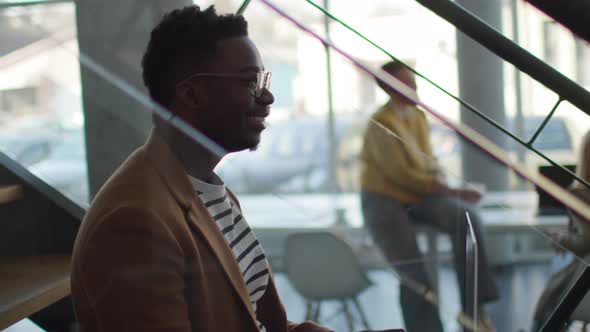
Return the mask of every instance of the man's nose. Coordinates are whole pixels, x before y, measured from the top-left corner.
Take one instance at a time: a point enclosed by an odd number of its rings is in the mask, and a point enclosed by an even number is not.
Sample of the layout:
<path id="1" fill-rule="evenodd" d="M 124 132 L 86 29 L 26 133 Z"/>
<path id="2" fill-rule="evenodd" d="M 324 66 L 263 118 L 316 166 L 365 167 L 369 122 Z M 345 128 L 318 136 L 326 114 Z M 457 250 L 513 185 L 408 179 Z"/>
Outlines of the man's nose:
<path id="1" fill-rule="evenodd" d="M 262 92 L 260 96 L 260 97 L 257 98 L 256 102 L 260 104 L 267 105 L 273 104 L 274 102 L 274 97 L 272 93 L 266 88 L 262 88 Z"/>

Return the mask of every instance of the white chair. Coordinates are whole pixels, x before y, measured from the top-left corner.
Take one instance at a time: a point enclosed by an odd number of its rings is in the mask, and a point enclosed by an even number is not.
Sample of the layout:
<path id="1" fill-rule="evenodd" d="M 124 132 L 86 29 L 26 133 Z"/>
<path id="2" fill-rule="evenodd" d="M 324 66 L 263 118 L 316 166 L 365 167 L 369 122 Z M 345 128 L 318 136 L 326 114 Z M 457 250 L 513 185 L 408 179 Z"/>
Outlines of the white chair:
<path id="1" fill-rule="evenodd" d="M 349 307 L 349 301 L 353 304 L 359 314 L 362 323 L 365 329 L 370 329 L 366 316 L 358 300 L 358 295 L 372 285 L 350 245 L 330 232 L 311 232 L 307 233 L 297 233 L 289 236 L 286 241 L 285 256 L 285 269 L 288 278 L 295 288 L 307 301 L 306 319 L 319 320 L 321 302 L 327 300 L 334 300 L 339 301 L 345 314 L 350 331 L 354 330 L 354 320 Z"/>

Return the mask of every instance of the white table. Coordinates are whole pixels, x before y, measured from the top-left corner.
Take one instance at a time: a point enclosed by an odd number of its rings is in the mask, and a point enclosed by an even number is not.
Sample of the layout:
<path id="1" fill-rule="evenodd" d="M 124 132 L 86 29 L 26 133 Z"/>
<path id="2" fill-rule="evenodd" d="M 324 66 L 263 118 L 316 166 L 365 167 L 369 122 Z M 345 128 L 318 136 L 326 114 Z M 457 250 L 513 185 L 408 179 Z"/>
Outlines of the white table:
<path id="1" fill-rule="evenodd" d="M 369 268 L 385 268 L 389 265 L 376 247 L 372 245 L 370 237 L 363 226 L 359 195 L 355 193 L 346 193 L 332 196 L 328 194 L 310 194 L 277 196 L 265 195 L 239 196 L 243 211 L 246 218 L 255 231 L 272 262 L 275 270 L 280 271 L 283 267 L 284 242 L 290 234 L 301 232 L 330 231 L 352 240 L 363 265 Z M 567 224 L 567 216 L 537 216 L 537 195 L 534 191 L 498 192 L 487 193 L 478 205 L 483 224 L 483 230 L 492 264 L 510 263 L 533 257 L 535 248 L 530 242 L 530 236 L 541 236 L 540 232 L 548 229 L 565 228 Z M 417 226 L 421 238 L 419 242 L 425 250 L 425 257 L 430 263 L 429 268 L 434 280 L 438 280 L 437 268 L 440 261 L 440 234 L 433 227 Z M 547 257 L 545 253 L 534 257 L 536 259 Z M 345 220 L 344 224 L 335 223 L 337 219 Z"/>
<path id="2" fill-rule="evenodd" d="M 267 195 L 238 195 L 245 216 L 252 227 L 257 228 L 299 228 L 306 229 L 332 227 L 337 219 L 343 219 L 348 226 L 354 228 L 363 226 L 363 222 L 360 207 L 360 199 L 358 193 L 343 193 L 335 195 L 325 194 Z M 535 191 L 517 191 L 513 192 L 491 192 L 486 194 L 478 206 L 485 228 L 504 228 L 508 230 L 520 228 L 529 228 L 533 226 L 546 227 L 561 227 L 567 224 L 567 218 L 563 216 L 537 216 L 537 199 Z"/>

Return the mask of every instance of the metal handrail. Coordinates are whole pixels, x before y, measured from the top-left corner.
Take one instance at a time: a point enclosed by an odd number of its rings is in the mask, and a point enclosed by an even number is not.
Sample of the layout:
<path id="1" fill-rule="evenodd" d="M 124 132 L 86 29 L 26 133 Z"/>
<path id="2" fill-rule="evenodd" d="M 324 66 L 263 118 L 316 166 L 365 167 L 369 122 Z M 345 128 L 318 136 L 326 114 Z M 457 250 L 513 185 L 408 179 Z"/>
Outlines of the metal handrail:
<path id="1" fill-rule="evenodd" d="M 568 101 L 590 116 L 590 92 L 580 86 L 503 35 L 461 6 L 449 0 L 415 0 L 450 23 L 477 42 L 506 61 L 512 64 L 517 68 L 559 95 L 564 100 Z"/>

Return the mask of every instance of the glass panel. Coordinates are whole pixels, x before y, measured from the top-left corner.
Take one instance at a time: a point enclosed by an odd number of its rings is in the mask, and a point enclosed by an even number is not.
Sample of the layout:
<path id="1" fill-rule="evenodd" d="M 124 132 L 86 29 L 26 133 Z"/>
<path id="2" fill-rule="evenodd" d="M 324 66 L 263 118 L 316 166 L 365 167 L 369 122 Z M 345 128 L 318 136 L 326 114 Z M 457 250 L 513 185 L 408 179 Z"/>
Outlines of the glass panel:
<path id="1" fill-rule="evenodd" d="M 466 261 L 464 275 L 466 285 L 465 298 L 463 301 L 464 305 L 463 311 L 465 320 L 465 324 L 469 326 L 474 332 L 483 330 L 486 328 L 480 324 L 480 320 L 486 319 L 484 317 L 480 317 L 479 304 L 479 294 L 478 290 L 479 284 L 479 248 L 478 239 L 476 236 L 476 229 L 468 211 L 465 214 L 465 251 Z"/>
<path id="2" fill-rule="evenodd" d="M 576 247 L 585 236 L 586 222 L 572 213 L 576 208 L 588 212 L 588 206 L 537 178 L 538 168 L 550 164 L 532 152 L 516 153 L 518 145 L 487 125 L 474 128 L 497 141 L 506 140 L 505 148 L 496 154 L 486 143 L 483 150 L 465 131 L 467 109 L 423 78 L 417 78 L 419 109 L 387 87 L 381 89 L 373 74 L 363 70 L 361 64 L 376 72 L 390 58 L 333 20 L 326 34 L 323 14 L 307 2 L 277 1 L 278 5 L 316 33 L 331 40 L 359 61 L 353 62 L 332 50 L 330 60 L 332 84 L 328 84 L 328 62 L 324 43 L 302 31 L 259 1 L 253 1 L 245 12 L 251 38 L 259 50 L 265 69 L 273 72 L 274 103 L 257 149 L 226 155 L 214 170 L 241 203 L 222 200 L 233 218 L 228 222 L 221 205 L 215 207 L 213 196 L 195 196 L 191 204 L 202 207 L 200 216 L 221 216 L 209 231 L 232 233 L 239 226 L 253 230 L 273 270 L 277 291 L 292 322 L 310 318 L 334 330 L 381 329 L 402 328 L 412 331 L 457 331 L 478 324 L 477 331 L 485 331 L 485 324 L 493 324 L 498 331 L 538 330 L 549 318 L 586 265 L 587 249 Z M 105 13 L 78 7 L 78 37 L 73 3 L 2 10 L 0 37 L 12 36 L 15 42 L 0 58 L 0 150 L 84 208 L 128 155 L 142 144 L 153 126 L 150 111 L 167 111 L 152 102 L 143 88 L 141 59 L 149 33 L 166 8 L 132 1 L 119 3 Z M 460 81 L 456 29 L 413 1 L 374 1 L 356 7 L 344 2 L 331 3 L 330 11 L 452 93 L 459 94 Z M 519 93 L 512 72 L 496 82 L 504 96 L 486 105 L 491 109 L 507 100 L 506 112 L 492 115 L 497 121 L 505 116 L 508 130 L 517 131 L 516 95 L 522 93 L 522 130 L 515 136 L 528 141 L 557 98 L 554 93 L 523 76 Z M 532 146 L 561 164 L 582 166 L 584 144 L 581 138 L 590 127 L 589 116 L 564 102 Z M 109 255 L 108 261 L 122 264 L 123 253 L 135 253 L 139 257 L 168 253 L 160 241 L 130 247 L 137 238 L 114 235 L 100 244 Z M 215 111 L 226 107 L 235 88 L 247 88 L 247 82 L 217 79 L 200 82 L 209 92 L 224 91 L 215 101 Z M 142 172 L 141 177 L 107 189 L 132 201 L 151 191 Z M 219 147 L 193 128 L 187 137 L 178 135 L 172 142 L 192 147 L 187 156 Z M 131 285 L 139 284 L 157 265 L 130 267 Z M 185 181 L 177 187 L 158 187 L 158 194 L 174 190 L 200 191 L 199 183 Z M 223 281 L 220 263 L 210 263 L 204 277 Z M 239 1 L 218 2 L 220 12 L 230 12 L 240 5 Z M 570 52 L 556 47 L 549 56 L 562 61 Z M 570 319 L 586 321 L 584 301 Z M 551 168 L 547 176 L 558 182 L 563 175 Z M 547 214 L 547 205 L 559 204 L 559 214 Z M 184 230 L 194 216 L 194 211 L 182 216 Z M 300 250 L 292 250 L 298 238 L 309 240 Z M 199 242 L 199 254 L 209 253 L 210 247 Z M 164 152 L 154 156 L 155 163 L 170 157 Z M 177 117 L 172 118 L 175 126 L 189 126 Z M 39 234 L 54 234 L 58 228 L 42 229 Z M 154 208 L 158 203 L 142 201 L 142 207 Z M 355 295 L 358 303 L 338 301 Z M 481 77 L 471 82 L 480 91 Z M 172 318 L 185 310 L 165 312 Z M 141 293 L 168 285 L 165 281 Z M 534 25 L 534 33 L 542 33 L 541 25 Z M 469 78 L 469 68 L 464 68 L 463 79 Z M 289 268 L 303 260 L 303 268 Z M 321 306 L 312 300 L 325 299 Z"/>
<path id="3" fill-rule="evenodd" d="M 486 186 L 477 183 L 461 170 L 465 163 L 460 161 L 466 149 L 461 147 L 462 139 L 457 137 L 453 131 L 429 116 L 432 141 L 442 169 L 450 183 L 485 193 L 482 200 L 477 206 L 477 210 L 485 229 L 485 235 L 490 264 L 500 269 L 510 270 L 505 274 L 489 271 L 483 274 L 489 278 L 492 273 L 498 281 L 498 292 L 500 297 L 495 304 L 487 306 L 487 310 L 482 308 L 470 309 L 476 314 L 485 313 L 478 318 L 492 321 L 498 330 L 508 330 L 529 329 L 537 297 L 543 289 L 542 283 L 545 276 L 545 263 L 551 254 L 551 242 L 543 235 L 548 227 L 563 227 L 568 219 L 562 216 L 536 216 L 539 208 L 537 195 L 533 190 L 534 184 L 528 182 L 526 191 L 508 192 L 493 188 L 486 193 Z M 549 122 L 547 129 L 560 132 L 564 135 L 542 133 L 537 142 L 539 150 L 548 151 L 556 148 L 569 149 L 565 145 L 573 149 L 569 130 L 563 125 L 564 121 L 557 118 Z M 430 294 L 423 284 L 399 272 L 401 266 L 414 267 L 423 265 L 429 258 L 425 258 L 419 262 L 398 259 L 393 262 L 400 285 L 405 285 L 416 294 Z M 440 311 L 445 328 L 457 328 L 459 324 L 455 319 L 461 311 L 459 303 L 465 297 L 442 297 Z M 478 173 L 486 173 L 485 164 L 490 165 L 496 162 L 481 152 L 469 150 L 469 154 L 478 154 L 485 160 Z M 503 167 L 506 178 L 519 178 L 514 172 Z M 397 136 L 386 131 L 382 134 L 390 140 L 401 140 Z M 449 218 L 458 225 L 464 218 L 457 216 Z M 526 298 L 525 303 L 510 302 L 516 297 Z M 514 154 L 507 153 L 503 155 L 510 160 L 516 160 Z M 523 308 L 515 315 L 510 314 L 511 308 Z M 532 137 L 531 128 L 526 131 L 523 136 Z M 411 145 L 412 143 L 402 140 L 399 145 Z M 402 306 L 402 316 L 409 306 Z M 528 280 L 527 288 L 522 285 L 523 280 Z M 452 285 L 447 280 L 443 280 L 445 286 Z M 375 249 L 383 249 L 383 245 L 377 245 Z M 358 48 L 352 48 L 351 53 L 355 53 Z M 356 145 L 359 152 L 362 143 Z M 370 227 L 364 219 L 365 227 Z M 423 98 L 428 105 L 428 98 Z M 517 265 L 526 262 L 525 266 Z M 422 276 L 429 274 L 423 271 Z M 443 258 L 448 255 L 441 254 Z"/>

